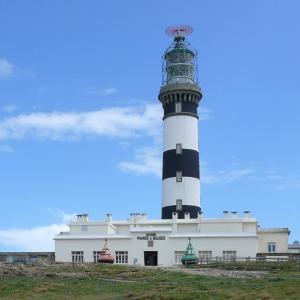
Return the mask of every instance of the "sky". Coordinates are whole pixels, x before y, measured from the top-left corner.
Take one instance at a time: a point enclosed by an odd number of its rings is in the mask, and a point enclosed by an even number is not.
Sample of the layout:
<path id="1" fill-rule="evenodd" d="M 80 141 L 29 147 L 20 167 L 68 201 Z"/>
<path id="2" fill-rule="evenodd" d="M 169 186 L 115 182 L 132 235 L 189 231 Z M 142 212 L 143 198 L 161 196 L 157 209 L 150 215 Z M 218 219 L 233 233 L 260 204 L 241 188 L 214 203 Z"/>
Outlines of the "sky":
<path id="1" fill-rule="evenodd" d="M 300 101 L 300 50 L 299 1 L 256 0 L 156 1 L 111 1 L 82 0 L 66 1 L 0 0 L 0 197 L 1 207 L 0 230 L 0 251 L 28 251 L 53 250 L 53 234 L 67 229 L 66 224 L 78 213 L 89 213 L 91 220 L 102 220 L 107 213 L 112 213 L 114 219 L 126 219 L 131 212 L 146 212 L 149 218 L 160 218 L 161 203 L 162 110 L 157 97 L 161 83 L 161 57 L 171 41 L 164 31 L 169 25 L 188 24 L 195 28 L 188 40 L 198 51 L 199 82 L 203 95 L 199 110 L 200 157 L 201 173 L 201 206 L 206 218 L 220 218 L 223 210 L 242 212 L 249 209 L 262 227 L 287 227 L 291 230 L 290 242 L 300 238 L 300 161 L 300 126 L 299 121 Z"/>

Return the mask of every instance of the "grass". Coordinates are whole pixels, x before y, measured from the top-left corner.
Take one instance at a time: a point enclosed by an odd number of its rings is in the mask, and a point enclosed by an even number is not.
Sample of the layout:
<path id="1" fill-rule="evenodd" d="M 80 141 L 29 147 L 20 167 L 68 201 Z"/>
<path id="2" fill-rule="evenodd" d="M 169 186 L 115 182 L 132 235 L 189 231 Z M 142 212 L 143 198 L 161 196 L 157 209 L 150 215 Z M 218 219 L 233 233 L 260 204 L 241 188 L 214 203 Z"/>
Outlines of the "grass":
<path id="1" fill-rule="evenodd" d="M 101 265 L 79 266 L 65 265 L 55 266 L 41 267 L 40 271 L 43 276 L 6 276 L 0 279 L 0 299 L 10 300 L 25 299 L 85 299 L 89 300 L 98 299 L 190 299 L 251 299 L 300 299 L 300 271 L 274 271 L 262 278 L 237 279 L 233 278 L 199 276 L 167 271 L 160 269 L 135 268 L 131 267 L 114 265 Z"/>

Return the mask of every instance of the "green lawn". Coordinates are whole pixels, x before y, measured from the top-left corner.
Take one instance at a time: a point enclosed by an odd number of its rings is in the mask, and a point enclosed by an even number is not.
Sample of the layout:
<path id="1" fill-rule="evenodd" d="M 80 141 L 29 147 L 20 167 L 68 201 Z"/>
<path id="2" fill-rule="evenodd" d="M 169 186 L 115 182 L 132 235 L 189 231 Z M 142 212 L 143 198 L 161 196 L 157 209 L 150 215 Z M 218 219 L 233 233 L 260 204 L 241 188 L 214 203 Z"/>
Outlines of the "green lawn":
<path id="1" fill-rule="evenodd" d="M 186 274 L 155 269 L 138 268 L 114 265 L 66 266 L 55 266 L 41 267 L 38 274 L 33 277 L 13 274 L 0 278 L 0 299 L 116 299 L 238 299 L 300 299 L 300 271 L 274 271 L 262 278 L 239 279 L 219 277 L 211 277 Z"/>

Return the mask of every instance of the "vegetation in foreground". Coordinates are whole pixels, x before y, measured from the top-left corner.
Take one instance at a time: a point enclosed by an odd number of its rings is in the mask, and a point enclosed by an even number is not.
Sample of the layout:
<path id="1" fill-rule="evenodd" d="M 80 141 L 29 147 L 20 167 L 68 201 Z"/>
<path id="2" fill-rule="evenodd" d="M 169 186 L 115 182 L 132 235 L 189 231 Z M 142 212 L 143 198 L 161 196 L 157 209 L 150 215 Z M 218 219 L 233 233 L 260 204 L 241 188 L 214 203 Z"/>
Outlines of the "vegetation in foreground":
<path id="1" fill-rule="evenodd" d="M 52 265 L 48 266 L 33 267 L 32 273 L 9 272 L 5 271 L 0 278 L 0 299 L 121 299 L 246 299 L 300 299 L 300 271 L 273 271 L 261 278 L 243 278 L 213 277 L 194 275 L 154 268 L 143 268 L 115 265 Z M 22 268 L 31 268 L 25 266 Z"/>

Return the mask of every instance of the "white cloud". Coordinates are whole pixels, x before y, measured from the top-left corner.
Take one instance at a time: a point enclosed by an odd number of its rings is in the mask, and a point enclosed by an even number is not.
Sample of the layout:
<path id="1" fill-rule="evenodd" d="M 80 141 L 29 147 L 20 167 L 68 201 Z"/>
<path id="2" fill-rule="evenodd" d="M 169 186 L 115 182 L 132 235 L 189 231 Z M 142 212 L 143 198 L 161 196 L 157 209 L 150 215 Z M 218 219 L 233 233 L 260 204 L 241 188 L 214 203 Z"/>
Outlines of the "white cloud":
<path id="1" fill-rule="evenodd" d="M 161 149 L 157 147 L 144 147 L 135 150 L 135 156 L 134 161 L 125 161 L 118 163 L 121 170 L 141 175 L 146 175 L 151 174 L 156 176 L 161 177 L 162 167 Z"/>
<path id="2" fill-rule="evenodd" d="M 0 141 L 14 139 L 23 139 L 28 137 L 45 138 L 56 140 L 73 139 L 78 139 L 90 136 L 105 136 L 121 138 L 129 138 L 139 136 L 161 136 L 162 120 L 162 109 L 160 104 L 146 104 L 137 106 L 117 107 L 106 108 L 101 110 L 85 112 L 52 112 L 48 113 L 42 112 L 34 112 L 27 114 L 22 114 L 12 117 L 0 119 Z M 210 110 L 200 110 L 200 120 L 208 120 L 211 116 Z M 13 110 L 13 107 L 7 107 L 8 110 Z"/>
<path id="3" fill-rule="evenodd" d="M 11 247 L 19 251 L 54 251 L 54 243 L 53 239 L 55 235 L 62 231 L 68 231 L 68 226 L 64 224 L 53 224 L 48 226 L 35 227 L 30 229 L 14 229 L 0 230 L 0 244 L 1 244 L 7 247 Z"/>
<path id="4" fill-rule="evenodd" d="M 57 224 L 53 224 L 44 226 L 39 226 L 27 229 L 19 228 L 15 228 L 0 230 L 0 245 L 12 248 L 17 250 L 15 251 L 54 251 L 54 239 L 55 235 L 63 231 L 69 231 L 69 227 L 66 225 L 75 219 L 76 213 L 71 213 L 69 214 L 57 209 L 53 215 L 54 217 L 58 217 L 60 220 Z"/>
<path id="5" fill-rule="evenodd" d="M 7 60 L 3 58 L 0 58 L 0 79 L 8 79 L 13 77 L 17 72 L 17 68 L 11 63 Z"/>
<path id="6" fill-rule="evenodd" d="M 87 136 L 105 136 L 123 138 L 134 137 L 140 135 L 145 135 L 152 136 L 160 134 L 160 127 L 162 111 L 159 105 L 153 104 L 148 104 L 143 106 L 125 107 L 116 107 L 104 109 L 96 111 L 86 112 L 57 112 L 45 113 L 39 112 L 27 114 L 23 114 L 13 117 L 7 118 L 0 120 L 0 141 L 12 139 L 22 139 L 28 137 L 46 138 L 55 140 L 72 139 L 78 139 Z"/>
<path id="7" fill-rule="evenodd" d="M 124 107 L 113 107 L 95 111 L 85 112 L 51 112 L 49 113 L 37 112 L 26 114 L 22 114 L 0 120 L 0 141 L 5 141 L 14 139 L 37 138 L 45 138 L 55 140 L 70 140 L 79 139 L 87 137 L 98 137 L 102 136 L 118 138 L 123 140 L 131 138 L 142 137 L 147 136 L 151 138 L 150 146 L 143 147 L 136 149 L 135 156 L 133 161 L 124 161 L 120 162 L 119 166 L 121 170 L 131 172 L 138 174 L 153 174 L 161 177 L 161 151 L 159 146 L 162 140 L 162 109 L 160 104 L 148 104 Z M 211 118 L 211 112 L 206 109 L 199 109 L 200 120 L 206 120 Z"/>

